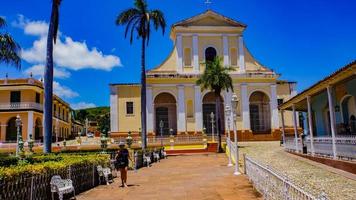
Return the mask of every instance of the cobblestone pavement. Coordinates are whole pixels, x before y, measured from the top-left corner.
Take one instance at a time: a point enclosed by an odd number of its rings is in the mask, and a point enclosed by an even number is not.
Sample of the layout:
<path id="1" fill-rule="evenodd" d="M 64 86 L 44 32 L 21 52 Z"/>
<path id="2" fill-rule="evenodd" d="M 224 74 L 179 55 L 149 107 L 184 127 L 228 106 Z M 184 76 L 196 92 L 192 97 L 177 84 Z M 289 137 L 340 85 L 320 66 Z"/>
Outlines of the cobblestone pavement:
<path id="1" fill-rule="evenodd" d="M 239 200 L 260 199 L 259 194 L 255 192 L 245 175 L 233 176 L 233 167 L 227 167 L 227 159 L 225 154 L 202 154 L 200 155 L 172 156 L 167 159 L 155 164 L 149 168 L 143 168 L 136 172 L 130 171 L 128 177 L 128 188 L 123 188 L 119 187 L 120 180 L 117 178 L 114 183 L 108 186 L 104 185 L 95 188 L 81 194 L 76 198 L 79 200 L 108 200 L 112 199 L 118 200 L 125 199 L 159 199 L 167 200 L 172 199 L 182 200 L 187 199 L 197 200 L 201 199 L 208 200 L 217 200 L 221 199 L 232 200 Z"/>
<path id="2" fill-rule="evenodd" d="M 242 154 L 245 153 L 261 163 L 265 165 L 267 164 L 272 168 L 279 172 L 288 176 L 290 180 L 312 194 L 317 195 L 324 191 L 330 199 L 339 200 L 356 200 L 356 181 L 353 180 L 327 170 L 296 158 L 296 157 L 284 151 L 282 147 L 279 146 L 279 142 L 239 142 L 240 164 L 242 164 Z"/>

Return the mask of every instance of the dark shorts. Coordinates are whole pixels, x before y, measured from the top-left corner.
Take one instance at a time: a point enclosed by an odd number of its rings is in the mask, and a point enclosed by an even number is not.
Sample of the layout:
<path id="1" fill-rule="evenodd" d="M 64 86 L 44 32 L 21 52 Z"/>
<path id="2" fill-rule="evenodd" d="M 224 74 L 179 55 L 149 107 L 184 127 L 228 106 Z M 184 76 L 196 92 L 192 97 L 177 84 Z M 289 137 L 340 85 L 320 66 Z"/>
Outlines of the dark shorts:
<path id="1" fill-rule="evenodd" d="M 126 164 L 118 164 L 116 167 L 116 169 L 122 169 L 128 167 L 128 163 L 124 163 Z"/>

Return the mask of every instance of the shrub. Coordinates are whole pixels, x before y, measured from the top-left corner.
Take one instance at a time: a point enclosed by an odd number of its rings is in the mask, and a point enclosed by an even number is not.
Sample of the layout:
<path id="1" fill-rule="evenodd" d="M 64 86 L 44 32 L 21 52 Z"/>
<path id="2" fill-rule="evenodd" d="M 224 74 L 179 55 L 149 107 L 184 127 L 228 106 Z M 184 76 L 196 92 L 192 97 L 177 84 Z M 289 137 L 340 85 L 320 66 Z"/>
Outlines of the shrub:
<path id="1" fill-rule="evenodd" d="M 7 180 L 16 178 L 22 176 L 26 177 L 37 174 L 49 173 L 55 171 L 63 170 L 71 166 L 71 167 L 87 165 L 96 165 L 109 166 L 109 156 L 104 154 L 95 154 L 83 156 L 79 155 L 68 155 L 64 154 L 58 155 L 54 155 L 50 154 L 50 155 L 35 156 L 31 159 L 35 163 L 24 162 L 20 165 L 14 165 L 7 167 L 0 167 L 0 179 L 5 179 Z"/>

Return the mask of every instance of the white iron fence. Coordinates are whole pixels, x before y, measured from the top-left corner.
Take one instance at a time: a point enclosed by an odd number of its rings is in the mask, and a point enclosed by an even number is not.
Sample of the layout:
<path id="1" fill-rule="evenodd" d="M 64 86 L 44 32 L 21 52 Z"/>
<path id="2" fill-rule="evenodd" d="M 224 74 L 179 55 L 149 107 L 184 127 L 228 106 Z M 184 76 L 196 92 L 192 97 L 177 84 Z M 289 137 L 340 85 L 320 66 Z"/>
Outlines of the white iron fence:
<path id="1" fill-rule="evenodd" d="M 275 171 L 271 169 L 267 166 L 262 165 L 250 158 L 251 157 L 245 156 L 245 170 L 246 174 L 249 178 L 256 190 L 262 194 L 265 200 L 326 200 L 328 199 L 324 193 L 323 193 L 316 197 L 289 181 L 287 177 L 279 174 Z"/>
<path id="2" fill-rule="evenodd" d="M 346 159 L 351 160 L 355 160 L 356 158 L 356 136 L 339 136 L 335 138 L 336 146 L 336 154 L 338 158 Z M 331 157 L 333 157 L 332 141 L 332 137 L 313 137 L 314 154 L 317 155 Z M 292 151 L 296 151 L 295 138 L 293 137 L 287 137 L 285 141 L 285 148 L 288 150 Z M 307 152 L 308 154 L 312 154 L 311 149 L 311 139 L 307 136 L 304 141 L 304 143 L 307 148 Z M 298 138 L 298 152 L 301 152 L 302 146 L 302 142 L 300 138 Z"/>

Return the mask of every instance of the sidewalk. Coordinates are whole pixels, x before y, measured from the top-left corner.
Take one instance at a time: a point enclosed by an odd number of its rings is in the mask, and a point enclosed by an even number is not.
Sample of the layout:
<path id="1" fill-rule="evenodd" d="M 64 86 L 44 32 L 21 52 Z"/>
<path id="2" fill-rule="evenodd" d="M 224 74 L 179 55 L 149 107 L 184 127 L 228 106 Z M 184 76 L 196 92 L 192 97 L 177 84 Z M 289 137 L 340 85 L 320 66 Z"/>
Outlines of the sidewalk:
<path id="1" fill-rule="evenodd" d="M 116 178 L 114 183 L 108 186 L 104 185 L 98 187 L 81 194 L 76 198 L 79 200 L 96 200 L 101 199 L 105 200 L 136 199 L 175 199 L 180 200 L 187 199 L 200 200 L 198 199 L 211 200 L 217 200 L 221 199 L 228 200 L 239 200 L 262 199 L 253 189 L 246 176 L 242 175 L 238 176 L 233 176 L 233 167 L 227 167 L 227 159 L 225 154 L 200 154 L 198 155 L 172 156 L 167 159 L 155 164 L 150 168 L 145 168 L 141 169 L 137 172 L 130 171 L 128 177 L 128 188 L 123 188 L 119 187 L 121 180 Z"/>

